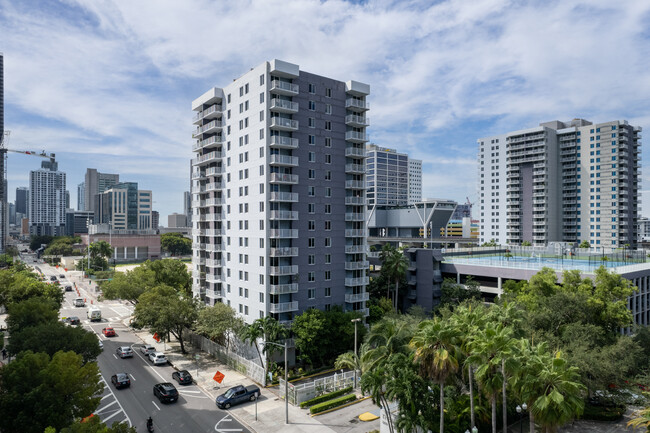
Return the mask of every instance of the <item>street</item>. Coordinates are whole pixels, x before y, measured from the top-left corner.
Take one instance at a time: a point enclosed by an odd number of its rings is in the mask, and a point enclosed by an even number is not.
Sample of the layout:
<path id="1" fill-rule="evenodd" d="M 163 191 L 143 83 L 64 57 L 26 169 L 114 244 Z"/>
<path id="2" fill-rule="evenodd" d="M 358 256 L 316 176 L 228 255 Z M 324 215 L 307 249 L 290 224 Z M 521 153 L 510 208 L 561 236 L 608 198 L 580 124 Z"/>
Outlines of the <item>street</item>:
<path id="1" fill-rule="evenodd" d="M 172 379 L 172 374 L 175 370 L 171 365 L 155 366 L 141 353 L 140 348 L 144 343 L 128 328 L 129 318 L 133 310 L 133 305 L 116 301 L 97 302 L 96 284 L 90 285 L 88 279 L 83 279 L 81 271 L 67 271 L 41 263 L 35 264 L 30 257 L 25 257 L 25 262 L 35 267 L 48 277 L 65 275 L 65 279 L 60 279 L 62 290 L 68 284 L 73 286 L 73 291 L 66 292 L 60 313 L 61 317 L 77 316 L 81 321 L 81 326 L 95 333 L 105 346 L 97 360 L 105 387 L 100 405 L 94 413 L 104 422 L 108 424 L 125 421 L 139 431 L 146 431 L 146 420 L 151 415 L 156 432 L 250 432 L 228 413 L 217 408 L 212 398 L 196 385 L 180 385 Z M 163 382 L 172 382 L 179 392 L 178 402 L 167 404 L 161 403 L 153 394 L 153 385 Z M 111 375 L 123 372 L 128 373 L 131 379 L 130 388 L 116 389 L 111 383 Z M 101 309 L 103 319 L 99 322 L 91 322 L 87 317 L 87 310 L 92 305 Z M 116 349 L 120 346 L 131 346 L 134 352 L 134 357 L 122 359 L 116 355 Z M 113 337 L 105 337 L 101 332 L 104 327 L 113 327 L 117 334 Z M 75 307 L 73 301 L 77 296 L 85 299 L 85 307 Z"/>

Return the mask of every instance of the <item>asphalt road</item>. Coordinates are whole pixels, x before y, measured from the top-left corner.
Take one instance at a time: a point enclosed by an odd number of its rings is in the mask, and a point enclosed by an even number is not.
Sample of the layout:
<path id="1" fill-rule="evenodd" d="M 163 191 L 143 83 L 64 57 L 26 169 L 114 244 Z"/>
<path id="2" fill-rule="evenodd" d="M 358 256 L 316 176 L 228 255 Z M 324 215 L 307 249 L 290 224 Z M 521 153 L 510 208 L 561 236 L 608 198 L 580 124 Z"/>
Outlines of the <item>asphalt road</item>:
<path id="1" fill-rule="evenodd" d="M 114 301 L 97 302 L 93 284 L 90 288 L 87 280 L 82 280 L 80 272 L 66 272 L 41 263 L 35 264 L 27 260 L 28 265 L 37 266 L 46 276 L 66 274 L 66 278 L 61 280 L 62 291 L 67 283 L 77 287 L 71 292 L 65 292 L 64 302 L 60 313 L 61 317 L 78 316 L 81 320 L 81 326 L 93 331 L 104 344 L 103 352 L 97 360 L 105 387 L 101 396 L 102 400 L 95 413 L 104 422 L 110 425 L 115 422 L 125 422 L 142 432 L 146 431 L 146 420 L 150 415 L 153 419 L 155 431 L 172 433 L 215 432 L 250 432 L 225 411 L 218 409 L 212 398 L 196 385 L 179 385 L 172 379 L 173 367 L 169 365 L 155 367 L 140 351 L 142 343 L 123 323 L 132 313 L 133 307 L 128 304 Z M 179 399 L 176 403 L 163 404 L 153 394 L 153 385 L 162 382 L 172 382 L 179 392 Z M 111 375 L 121 372 L 127 372 L 131 378 L 131 387 L 118 390 L 111 383 Z M 102 309 L 102 320 L 98 322 L 90 322 L 86 316 L 91 299 L 93 305 Z M 131 346 L 134 351 L 134 358 L 120 359 L 116 354 L 116 348 L 125 345 Z M 100 331 L 107 326 L 114 327 L 117 336 L 106 338 Z M 78 296 L 86 299 L 86 307 L 74 307 L 73 300 Z"/>

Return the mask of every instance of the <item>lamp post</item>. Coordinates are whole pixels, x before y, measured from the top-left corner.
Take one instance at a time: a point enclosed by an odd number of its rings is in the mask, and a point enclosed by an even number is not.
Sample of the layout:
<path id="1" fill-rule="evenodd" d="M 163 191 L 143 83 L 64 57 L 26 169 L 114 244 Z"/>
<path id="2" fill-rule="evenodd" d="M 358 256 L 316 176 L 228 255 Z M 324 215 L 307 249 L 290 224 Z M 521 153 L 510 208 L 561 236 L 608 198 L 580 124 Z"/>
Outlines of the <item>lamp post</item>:
<path id="1" fill-rule="evenodd" d="M 521 405 L 518 405 L 516 408 L 516 412 L 518 413 L 520 422 L 520 433 L 522 433 L 522 429 L 523 429 L 522 425 L 523 421 L 523 414 L 527 409 L 527 405 L 525 402 Z"/>
<path id="2" fill-rule="evenodd" d="M 356 389 L 357 385 L 357 365 L 358 361 L 357 350 L 357 325 L 361 320 L 361 318 L 356 318 L 351 320 L 354 324 L 355 329 L 354 338 L 354 357 L 355 361 L 354 370 L 354 389 Z"/>
<path id="3" fill-rule="evenodd" d="M 285 424 L 289 425 L 288 410 L 288 355 L 287 357 L 288 349 L 288 344 L 286 338 L 283 346 L 279 343 L 269 342 L 263 342 L 263 344 L 269 344 L 284 348 L 284 363 L 285 363 L 284 367 L 285 371 L 284 375 L 285 387 Z"/>

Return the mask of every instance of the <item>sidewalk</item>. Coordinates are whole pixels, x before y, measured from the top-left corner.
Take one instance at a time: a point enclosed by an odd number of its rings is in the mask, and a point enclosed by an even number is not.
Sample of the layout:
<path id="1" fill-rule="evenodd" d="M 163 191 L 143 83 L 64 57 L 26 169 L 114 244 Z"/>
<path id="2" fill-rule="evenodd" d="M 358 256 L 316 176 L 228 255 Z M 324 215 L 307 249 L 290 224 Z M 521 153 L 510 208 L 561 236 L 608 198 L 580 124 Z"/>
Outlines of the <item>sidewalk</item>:
<path id="1" fill-rule="evenodd" d="M 260 433 L 298 433 L 305 432 L 314 433 L 369 432 L 380 427 L 378 422 L 364 423 L 360 421 L 350 423 L 347 418 L 342 426 L 340 423 L 324 425 L 320 422 L 319 417 L 311 417 L 307 409 L 302 409 L 289 405 L 289 425 L 285 425 L 285 401 L 277 396 L 272 388 L 263 388 L 257 404 L 245 403 L 232 408 L 227 411 L 252 431 Z M 251 380 L 240 373 L 221 363 L 211 356 L 205 353 L 196 351 L 193 347 L 186 345 L 187 355 L 180 354 L 180 345 L 175 340 L 170 343 L 156 342 L 148 332 L 136 332 L 137 336 L 146 344 L 150 344 L 165 353 L 171 365 L 178 370 L 189 370 L 198 386 L 214 399 L 229 388 L 240 384 L 247 385 L 254 384 Z M 226 376 L 220 385 L 212 379 L 217 370 Z M 356 416 L 368 410 L 360 407 Z M 198 352 L 199 360 L 194 359 Z"/>

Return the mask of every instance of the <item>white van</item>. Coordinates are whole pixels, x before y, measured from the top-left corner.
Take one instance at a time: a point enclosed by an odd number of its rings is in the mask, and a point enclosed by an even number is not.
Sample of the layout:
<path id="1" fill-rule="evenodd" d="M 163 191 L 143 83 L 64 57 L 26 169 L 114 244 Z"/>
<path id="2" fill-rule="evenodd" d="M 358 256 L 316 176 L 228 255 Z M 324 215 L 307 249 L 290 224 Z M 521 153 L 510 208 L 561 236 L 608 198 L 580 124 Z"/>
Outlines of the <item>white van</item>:
<path id="1" fill-rule="evenodd" d="M 78 297 L 76 298 L 75 298 L 73 302 L 75 307 L 84 307 L 85 305 L 85 303 L 84 298 Z"/>
<path id="2" fill-rule="evenodd" d="M 96 321 L 101 321 L 102 317 L 100 308 L 95 307 L 90 307 L 87 313 L 88 320 L 89 318 L 91 322 Z"/>

